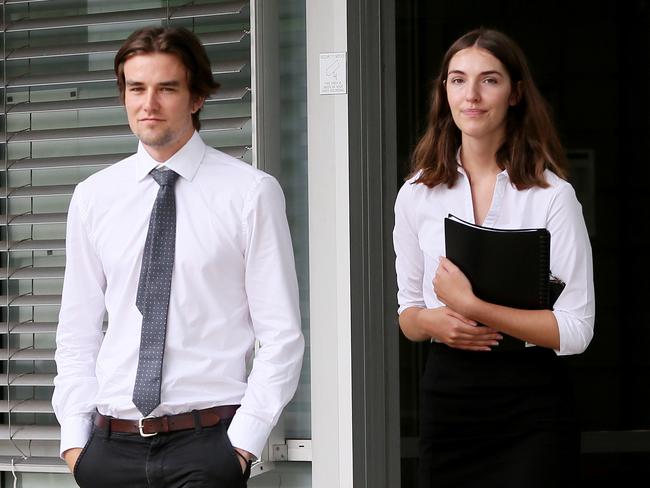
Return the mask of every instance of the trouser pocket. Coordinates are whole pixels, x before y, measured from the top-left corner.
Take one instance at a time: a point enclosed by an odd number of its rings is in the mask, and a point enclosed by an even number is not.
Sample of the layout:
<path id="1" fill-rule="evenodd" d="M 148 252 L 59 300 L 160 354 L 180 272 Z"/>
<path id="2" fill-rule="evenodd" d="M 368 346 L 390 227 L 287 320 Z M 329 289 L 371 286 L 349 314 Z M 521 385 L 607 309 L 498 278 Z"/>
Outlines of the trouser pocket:
<path id="1" fill-rule="evenodd" d="M 75 480 L 79 485 L 79 482 L 77 478 L 82 462 L 85 457 L 88 450 L 95 436 L 94 432 L 92 432 L 90 437 L 84 446 L 80 454 L 77 459 L 73 468 L 73 476 Z"/>

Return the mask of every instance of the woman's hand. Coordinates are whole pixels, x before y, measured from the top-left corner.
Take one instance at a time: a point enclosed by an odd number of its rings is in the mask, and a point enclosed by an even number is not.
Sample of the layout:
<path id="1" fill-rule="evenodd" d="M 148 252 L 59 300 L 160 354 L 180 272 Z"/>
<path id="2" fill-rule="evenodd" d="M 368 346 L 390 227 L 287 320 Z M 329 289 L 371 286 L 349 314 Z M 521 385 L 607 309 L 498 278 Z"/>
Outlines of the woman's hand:
<path id="1" fill-rule="evenodd" d="M 431 326 L 434 331 L 433 338 L 453 348 L 474 351 L 490 351 L 492 346 L 497 346 L 502 337 L 497 331 L 483 326 L 477 326 L 476 322 L 467 318 L 448 307 L 442 307 L 434 310 L 438 313 L 436 324 Z"/>
<path id="2" fill-rule="evenodd" d="M 412 340 L 419 341 L 433 339 L 454 348 L 475 351 L 490 351 L 492 346 L 496 346 L 502 337 L 497 331 L 483 326 L 477 326 L 476 322 L 467 318 L 448 307 L 441 307 L 433 309 L 418 308 L 414 307 L 406 310 L 400 315 L 400 325 L 405 335 Z"/>
<path id="3" fill-rule="evenodd" d="M 476 299 L 471 284 L 463 272 L 446 257 L 441 256 L 439 265 L 433 281 L 433 287 L 437 297 L 440 301 L 449 307 L 465 315 L 470 315 L 471 305 Z"/>

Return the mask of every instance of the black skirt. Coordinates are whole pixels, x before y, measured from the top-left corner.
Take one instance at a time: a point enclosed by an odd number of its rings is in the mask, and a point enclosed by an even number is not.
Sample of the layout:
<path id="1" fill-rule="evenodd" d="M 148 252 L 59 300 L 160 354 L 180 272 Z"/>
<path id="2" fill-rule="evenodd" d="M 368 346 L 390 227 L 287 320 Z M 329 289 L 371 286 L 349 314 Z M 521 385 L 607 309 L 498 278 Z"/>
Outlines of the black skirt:
<path id="1" fill-rule="evenodd" d="M 470 352 L 457 350 L 442 344 L 432 343 L 422 381 L 419 478 L 419 488 L 553 488 L 578 486 L 580 435 L 577 425 L 573 392 L 564 361 L 551 350 L 539 346 L 517 351 Z"/>

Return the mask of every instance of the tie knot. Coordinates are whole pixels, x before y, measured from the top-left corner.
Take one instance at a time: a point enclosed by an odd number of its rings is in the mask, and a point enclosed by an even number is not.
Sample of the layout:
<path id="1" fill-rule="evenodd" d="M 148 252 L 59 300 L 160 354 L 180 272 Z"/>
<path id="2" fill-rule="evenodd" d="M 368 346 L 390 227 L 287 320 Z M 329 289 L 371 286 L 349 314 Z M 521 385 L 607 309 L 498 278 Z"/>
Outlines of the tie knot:
<path id="1" fill-rule="evenodd" d="M 155 181 L 161 186 L 173 186 L 177 179 L 179 175 L 172 170 L 168 169 L 163 169 L 155 168 L 150 172 Z"/>

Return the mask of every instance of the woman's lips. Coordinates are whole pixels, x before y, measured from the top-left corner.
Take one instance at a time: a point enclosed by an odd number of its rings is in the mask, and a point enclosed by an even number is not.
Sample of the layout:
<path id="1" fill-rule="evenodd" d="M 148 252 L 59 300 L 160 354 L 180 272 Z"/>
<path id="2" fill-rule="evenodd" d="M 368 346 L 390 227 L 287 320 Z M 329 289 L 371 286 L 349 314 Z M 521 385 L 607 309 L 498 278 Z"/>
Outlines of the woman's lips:
<path id="1" fill-rule="evenodd" d="M 487 112 L 485 110 L 475 109 L 465 109 L 467 110 L 462 110 L 463 115 L 469 116 L 470 117 L 474 117 L 482 115 Z"/>

